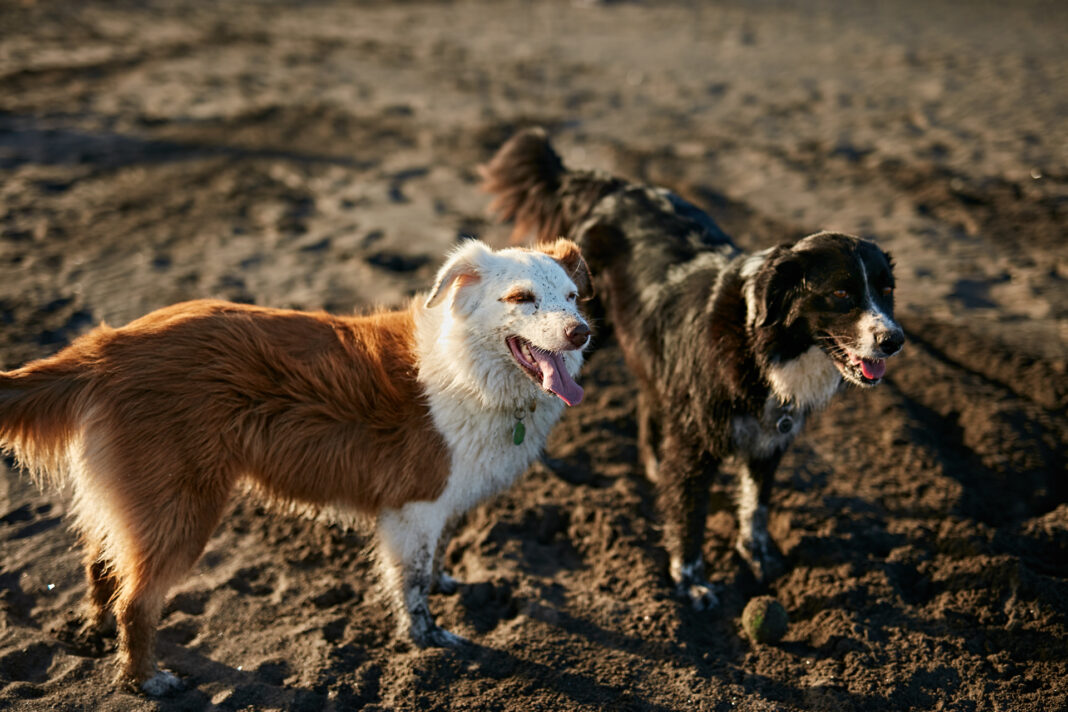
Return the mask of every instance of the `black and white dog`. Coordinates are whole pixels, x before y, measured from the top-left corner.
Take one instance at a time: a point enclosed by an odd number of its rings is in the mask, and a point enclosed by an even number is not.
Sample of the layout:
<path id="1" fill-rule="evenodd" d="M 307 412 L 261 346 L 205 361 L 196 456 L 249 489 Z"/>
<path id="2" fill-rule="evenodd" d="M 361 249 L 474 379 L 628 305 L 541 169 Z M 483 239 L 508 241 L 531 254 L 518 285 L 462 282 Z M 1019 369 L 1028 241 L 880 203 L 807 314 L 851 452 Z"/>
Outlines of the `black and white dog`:
<path id="1" fill-rule="evenodd" d="M 705 213 L 666 190 L 639 185 L 596 172 L 567 170 L 541 130 L 531 129 L 514 136 L 481 171 L 486 189 L 497 196 L 491 208 L 503 219 L 516 221 L 515 239 L 533 231 L 540 242 L 567 236 L 579 244 L 591 270 L 598 299 L 639 387 L 639 447 L 647 475 L 657 484 L 659 507 L 675 590 L 700 609 L 716 605 L 716 596 L 704 576 L 702 550 L 710 484 L 725 457 L 738 457 L 742 473 L 737 495 L 738 537 L 735 548 L 761 581 L 781 571 L 780 554 L 767 533 L 767 508 L 776 467 L 809 413 L 827 405 L 844 381 L 868 388 L 881 382 L 886 369 L 885 360 L 902 349 L 905 334 L 893 318 L 894 281 L 891 258 L 874 244 L 848 235 L 824 232 L 751 254 L 741 252 Z"/>

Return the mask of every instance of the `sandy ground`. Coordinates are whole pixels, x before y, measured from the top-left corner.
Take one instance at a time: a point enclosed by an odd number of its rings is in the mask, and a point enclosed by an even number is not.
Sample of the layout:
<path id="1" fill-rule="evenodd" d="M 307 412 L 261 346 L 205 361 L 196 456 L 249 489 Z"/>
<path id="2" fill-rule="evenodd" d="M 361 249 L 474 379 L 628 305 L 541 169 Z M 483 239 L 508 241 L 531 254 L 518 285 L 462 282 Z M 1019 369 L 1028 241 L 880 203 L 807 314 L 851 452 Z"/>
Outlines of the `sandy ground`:
<path id="1" fill-rule="evenodd" d="M 879 390 L 847 392 L 809 426 L 780 469 L 770 527 L 790 563 L 784 576 L 760 588 L 732 556 L 731 477 L 719 482 L 705 553 L 725 603 L 714 614 L 691 613 L 670 597 L 649 487 L 636 467 L 633 391 L 615 347 L 597 352 L 585 372 L 587 402 L 569 412 L 549 442 L 555 469 L 536 467 L 512 491 L 472 512 L 447 553 L 463 591 L 430 601 L 442 624 L 474 641 L 465 650 L 419 650 L 397 641 L 360 532 L 272 513 L 241 499 L 164 612 L 161 661 L 185 679 L 187 691 L 159 702 L 111 689 L 111 651 L 76 649 L 62 642 L 85 589 L 61 494 L 39 492 L 15 472 L 0 475 L 0 708 L 32 710 L 372 709 L 601 710 L 1049 710 L 1068 708 L 1068 5 L 1063 3 L 775 1 L 700 3 L 494 2 L 279 2 L 0 2 L 0 360 L 6 368 L 53 352 L 98 321 L 119 324 L 176 300 L 212 296 L 271 305 L 346 311 L 399 302 L 427 286 L 442 253 L 467 233 L 501 244 L 508 228 L 488 223 L 474 168 L 520 125 L 548 126 L 567 162 L 664 185 L 707 208 L 746 247 L 757 248 L 825 227 L 874 238 L 896 256 L 900 315 L 911 341 Z M 774 594 L 789 610 L 791 630 L 776 646 L 754 646 L 741 634 L 739 616 L 748 597 Z"/>

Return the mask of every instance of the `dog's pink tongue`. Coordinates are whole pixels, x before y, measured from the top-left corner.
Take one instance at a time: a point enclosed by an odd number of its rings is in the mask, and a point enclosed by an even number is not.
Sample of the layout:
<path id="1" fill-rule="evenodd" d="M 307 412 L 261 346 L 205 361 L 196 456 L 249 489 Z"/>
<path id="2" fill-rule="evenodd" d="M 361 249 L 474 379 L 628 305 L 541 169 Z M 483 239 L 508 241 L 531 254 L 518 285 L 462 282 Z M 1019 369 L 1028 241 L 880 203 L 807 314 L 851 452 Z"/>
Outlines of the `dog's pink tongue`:
<path id="1" fill-rule="evenodd" d="M 542 387 L 558 396 L 569 406 L 574 406 L 581 402 L 584 394 L 583 388 L 577 384 L 568 372 L 560 354 L 546 351 L 536 348 L 532 348 L 531 353 L 541 370 L 543 377 Z"/>
<path id="2" fill-rule="evenodd" d="M 863 375 L 870 380 L 878 380 L 884 376 L 886 369 L 886 364 L 885 360 L 870 360 L 862 359 L 860 363 Z"/>

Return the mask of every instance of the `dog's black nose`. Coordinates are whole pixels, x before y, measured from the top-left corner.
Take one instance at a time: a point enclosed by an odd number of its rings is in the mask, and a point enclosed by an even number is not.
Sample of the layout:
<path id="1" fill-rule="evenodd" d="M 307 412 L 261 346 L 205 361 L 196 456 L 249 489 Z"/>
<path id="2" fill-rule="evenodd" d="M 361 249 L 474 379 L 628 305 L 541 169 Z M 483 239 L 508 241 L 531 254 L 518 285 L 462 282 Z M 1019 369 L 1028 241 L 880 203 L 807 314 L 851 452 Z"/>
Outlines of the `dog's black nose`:
<path id="1" fill-rule="evenodd" d="M 565 332 L 566 338 L 577 348 L 583 347 L 587 342 L 590 335 L 590 329 L 586 324 L 579 322 L 569 327 Z"/>
<path id="2" fill-rule="evenodd" d="M 886 356 L 890 356 L 898 352 L 902 347 L 905 341 L 904 335 L 902 329 L 890 329 L 879 335 L 877 343 L 880 349 Z"/>

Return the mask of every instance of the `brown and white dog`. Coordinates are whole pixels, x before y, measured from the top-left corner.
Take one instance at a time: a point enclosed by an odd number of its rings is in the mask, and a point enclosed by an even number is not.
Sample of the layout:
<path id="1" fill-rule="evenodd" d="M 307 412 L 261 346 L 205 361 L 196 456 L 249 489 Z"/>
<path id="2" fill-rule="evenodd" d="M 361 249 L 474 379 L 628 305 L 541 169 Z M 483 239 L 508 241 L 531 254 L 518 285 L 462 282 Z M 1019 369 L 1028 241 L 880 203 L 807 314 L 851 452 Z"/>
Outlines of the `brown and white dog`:
<path id="1" fill-rule="evenodd" d="M 509 486 L 538 455 L 565 406 L 580 402 L 583 392 L 575 381 L 590 331 L 577 305 L 591 285 L 585 263 L 575 244 L 563 239 L 537 249 L 492 250 L 476 240 L 459 246 L 441 269 L 429 297 L 402 310 L 347 317 L 272 309 L 214 301 L 194 301 L 161 309 L 116 330 L 102 325 L 53 356 L 0 375 L 0 444 L 41 479 L 73 484 L 75 526 L 84 544 L 91 624 L 103 625 L 113 611 L 119 630 L 121 681 L 161 695 L 182 685 L 171 673 L 155 670 L 154 636 L 166 593 L 196 562 L 238 482 L 245 481 L 276 501 L 376 515 L 380 557 L 386 577 L 403 610 L 403 626 L 419 646 L 447 646 L 463 640 L 438 627 L 429 612 L 427 594 L 435 585 L 446 591 L 457 584 L 437 566 L 447 523 L 482 499 Z"/>

